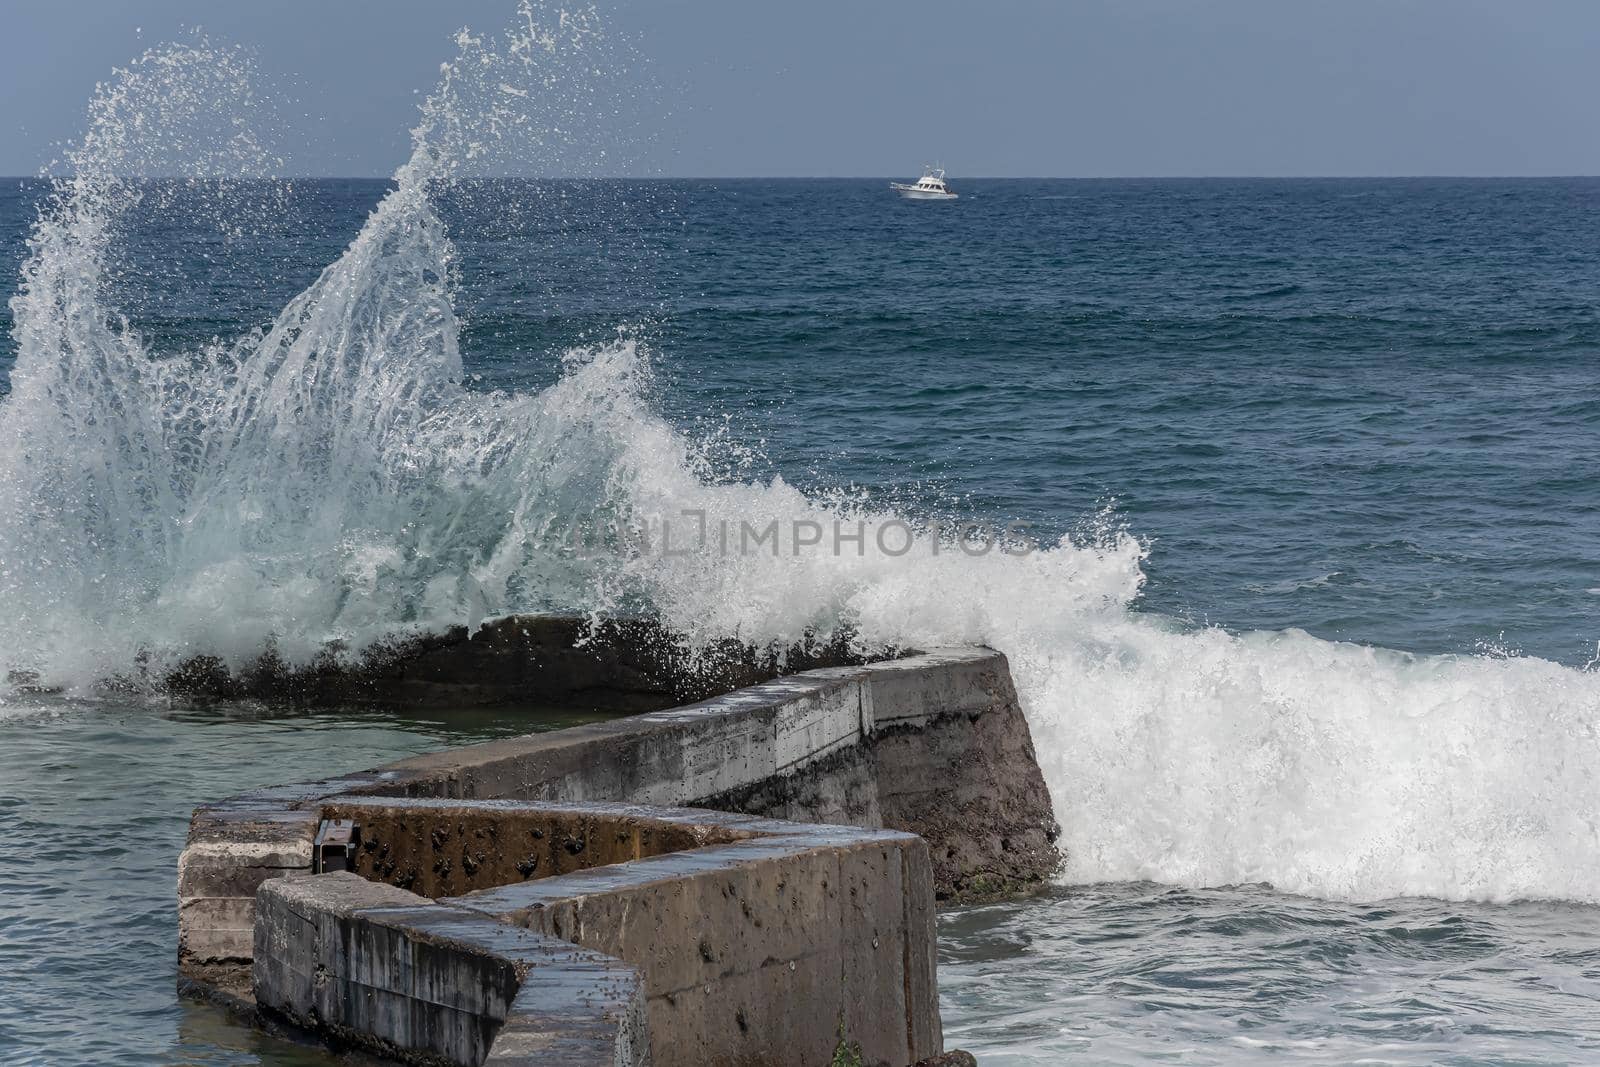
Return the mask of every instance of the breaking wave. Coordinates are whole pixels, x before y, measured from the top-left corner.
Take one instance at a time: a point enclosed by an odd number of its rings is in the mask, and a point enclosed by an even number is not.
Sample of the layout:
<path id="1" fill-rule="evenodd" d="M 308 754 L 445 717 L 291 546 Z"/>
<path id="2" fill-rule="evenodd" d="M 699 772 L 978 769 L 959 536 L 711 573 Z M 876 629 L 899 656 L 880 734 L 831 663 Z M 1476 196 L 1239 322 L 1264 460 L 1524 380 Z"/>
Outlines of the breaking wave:
<path id="1" fill-rule="evenodd" d="M 0 669 L 70 686 L 207 653 L 241 664 L 268 649 L 304 661 L 335 643 L 352 651 L 389 635 L 534 610 L 653 611 L 693 642 L 729 636 L 784 645 L 810 632 L 851 632 L 863 645 L 986 642 L 1009 655 L 1058 813 L 1071 881 L 1150 879 L 1195 886 L 1264 881 L 1286 891 L 1335 897 L 1560 898 L 1600 902 L 1600 676 L 1539 660 L 1491 656 L 1416 656 L 1317 639 L 1300 631 L 1244 633 L 1188 627 L 1135 610 L 1146 547 L 1117 528 L 1033 550 L 972 552 L 936 530 L 850 495 L 809 496 L 786 484 L 720 478 L 713 445 L 689 439 L 652 408 L 648 354 L 628 335 L 567 353 L 559 382 L 540 393 L 483 393 L 463 386 L 453 246 L 436 204 L 440 191 L 513 155 L 574 153 L 595 113 L 598 33 L 591 14 L 547 16 L 524 3 L 514 28 L 490 38 L 466 35 L 423 109 L 411 156 L 349 247 L 265 329 L 184 352 L 158 352 L 116 308 L 118 243 L 130 211 L 165 193 L 132 175 L 189 174 L 177 186 L 230 226 L 242 198 L 270 196 L 275 160 L 235 118 L 253 106 L 246 60 L 207 42 L 151 52 L 99 93 L 86 135 L 40 215 L 13 308 L 18 352 L 10 396 L 0 403 L 0 600 L 7 614 Z M 691 516 L 700 530 L 778 531 L 751 551 L 730 551 L 718 536 L 689 539 L 676 551 L 585 552 L 573 531 L 647 529 Z"/>

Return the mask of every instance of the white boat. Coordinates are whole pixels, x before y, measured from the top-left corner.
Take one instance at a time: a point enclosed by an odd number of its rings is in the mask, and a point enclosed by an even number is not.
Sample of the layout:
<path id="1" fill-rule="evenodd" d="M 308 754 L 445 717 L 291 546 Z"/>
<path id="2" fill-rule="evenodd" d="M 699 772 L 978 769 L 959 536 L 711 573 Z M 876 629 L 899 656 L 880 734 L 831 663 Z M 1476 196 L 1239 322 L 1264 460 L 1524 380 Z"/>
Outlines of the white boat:
<path id="1" fill-rule="evenodd" d="M 890 188 L 898 193 L 901 197 L 909 199 L 942 200 L 952 200 L 957 198 L 957 194 L 950 190 L 945 181 L 945 172 L 943 168 L 925 167 L 923 175 L 914 183 L 890 182 Z"/>

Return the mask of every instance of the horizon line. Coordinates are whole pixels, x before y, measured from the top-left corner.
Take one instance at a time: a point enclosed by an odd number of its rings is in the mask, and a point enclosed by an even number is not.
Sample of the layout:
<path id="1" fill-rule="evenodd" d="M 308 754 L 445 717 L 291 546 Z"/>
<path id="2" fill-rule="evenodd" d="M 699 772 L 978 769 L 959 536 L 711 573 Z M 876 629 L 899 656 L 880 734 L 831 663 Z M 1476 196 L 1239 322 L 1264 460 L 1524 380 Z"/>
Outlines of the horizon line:
<path id="1" fill-rule="evenodd" d="M 1600 175 L 1583 173 L 1487 174 L 1410 173 L 1406 174 L 1178 174 L 1156 175 L 954 175 L 952 180 L 971 181 L 1321 181 L 1440 180 L 1476 181 L 1597 179 Z M 458 180 L 477 181 L 513 179 L 531 181 L 879 181 L 902 177 L 898 174 L 810 175 L 805 174 L 709 175 L 609 175 L 605 176 L 504 174 L 471 176 Z M 250 178 L 227 176 L 202 176 L 197 180 L 283 181 L 394 181 L 394 175 L 298 174 Z M 120 175 L 116 176 L 144 180 L 186 180 L 196 178 L 190 174 Z M 29 175 L 0 175 L 0 181 L 50 181 L 62 176 L 33 174 Z"/>

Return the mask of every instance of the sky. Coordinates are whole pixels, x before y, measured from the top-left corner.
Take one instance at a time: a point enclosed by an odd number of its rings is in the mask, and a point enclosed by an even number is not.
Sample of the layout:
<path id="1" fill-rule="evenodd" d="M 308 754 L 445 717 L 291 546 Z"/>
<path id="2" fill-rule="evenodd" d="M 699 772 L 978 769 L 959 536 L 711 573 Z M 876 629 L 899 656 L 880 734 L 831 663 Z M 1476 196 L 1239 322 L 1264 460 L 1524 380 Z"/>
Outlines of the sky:
<path id="1" fill-rule="evenodd" d="M 629 172 L 659 176 L 907 175 L 929 160 L 943 161 L 953 176 L 1600 175 L 1600 4 L 1590 0 L 915 0 L 598 0 L 610 26 L 646 62 L 622 73 L 647 95 L 655 137 L 630 157 Z M 0 0 L 0 175 L 33 175 L 82 129 L 85 104 L 96 82 L 149 47 L 201 28 L 213 39 L 248 46 L 282 105 L 288 173 L 309 175 L 388 175 L 403 160 L 419 96 L 433 85 L 456 28 L 495 29 L 507 23 L 514 0 L 270 0 Z"/>

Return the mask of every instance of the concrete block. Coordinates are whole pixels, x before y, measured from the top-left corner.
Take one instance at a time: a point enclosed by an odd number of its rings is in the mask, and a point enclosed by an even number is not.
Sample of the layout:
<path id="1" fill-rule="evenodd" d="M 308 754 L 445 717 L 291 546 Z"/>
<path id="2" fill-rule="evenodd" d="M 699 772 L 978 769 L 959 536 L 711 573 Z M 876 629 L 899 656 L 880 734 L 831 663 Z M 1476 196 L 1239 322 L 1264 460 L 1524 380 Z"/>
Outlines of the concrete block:
<path id="1" fill-rule="evenodd" d="M 253 795 L 198 809 L 191 822 L 190 840 L 178 859 L 179 969 L 230 962 L 246 962 L 251 959 L 255 893 L 262 882 L 291 873 L 309 870 L 317 820 L 316 813 L 291 810 L 274 801 Z"/>
<path id="2" fill-rule="evenodd" d="M 635 971 L 619 961 L 491 919 L 480 913 L 438 905 L 408 892 L 342 872 L 273 880 L 258 891 L 254 971 L 255 998 L 262 1009 L 337 1039 L 397 1058 L 472 1064 L 490 1062 L 502 1065 L 563 1062 L 535 1057 L 570 1053 L 575 1061 L 637 1066 L 648 1063 L 648 1033 L 643 1023 L 643 986 Z"/>
<path id="3" fill-rule="evenodd" d="M 776 774 L 789 774 L 842 748 L 859 744 L 861 740 L 861 684 L 853 679 L 836 682 L 779 707 L 775 724 L 775 740 Z M 721 790 L 708 790 L 704 795 Z"/>
<path id="4" fill-rule="evenodd" d="M 211 964 L 225 962 L 248 962 L 252 956 L 255 898 L 192 898 L 179 903 L 179 953 L 182 964 Z"/>
<path id="5" fill-rule="evenodd" d="M 868 1062 L 907 1063 L 938 1050 L 937 993 L 932 983 L 933 899 L 924 843 L 911 835 L 763 822 L 786 832 L 471 894 L 447 903 L 477 910 L 633 963 L 644 975 L 654 1056 L 659 1064 L 754 1063 L 803 1065 L 828 1062 L 842 1031 L 872 1054 Z M 925 878 L 919 887 L 905 885 L 908 870 Z M 934 1016 L 932 1025 L 912 1015 Z"/>
<path id="6" fill-rule="evenodd" d="M 262 881 L 294 871 L 309 870 L 316 819 L 308 818 L 302 826 L 308 833 L 297 833 L 293 840 L 265 841 L 214 839 L 193 841 L 180 855 L 178 866 L 178 893 L 181 898 L 224 897 L 252 897 Z"/>
<path id="7" fill-rule="evenodd" d="M 933 717 L 955 714 L 980 715 L 998 703 L 1016 700 L 1004 654 L 986 649 L 960 648 L 936 650 L 898 660 L 888 660 L 861 667 L 868 680 L 874 731 L 897 725 L 917 725 Z"/>

